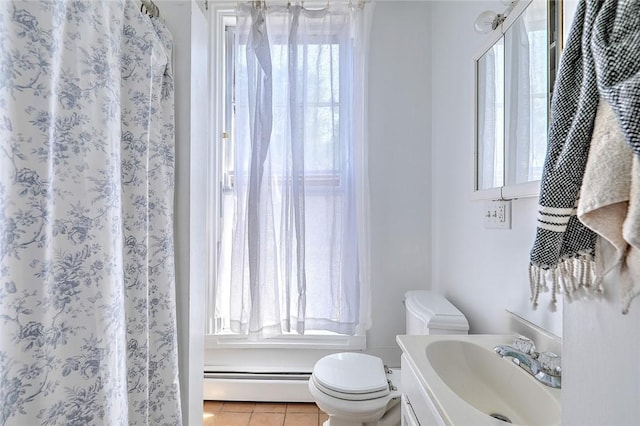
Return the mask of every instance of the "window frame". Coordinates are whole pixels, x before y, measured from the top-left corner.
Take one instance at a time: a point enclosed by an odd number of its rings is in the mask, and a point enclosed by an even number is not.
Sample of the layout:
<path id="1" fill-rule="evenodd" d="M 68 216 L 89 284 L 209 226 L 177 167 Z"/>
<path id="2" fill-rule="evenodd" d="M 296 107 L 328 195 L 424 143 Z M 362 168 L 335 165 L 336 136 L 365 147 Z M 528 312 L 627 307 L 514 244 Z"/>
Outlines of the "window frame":
<path id="1" fill-rule="evenodd" d="M 223 129 L 221 133 L 221 154 L 220 165 L 222 172 L 222 181 L 223 192 L 231 191 L 235 180 L 234 155 L 235 141 L 234 137 L 235 123 L 235 109 L 237 102 L 234 97 L 235 45 L 235 23 L 228 19 L 225 23 L 224 32 L 224 60 L 223 85 L 222 89 L 224 101 L 222 111 Z M 324 188 L 333 190 L 342 189 L 344 178 L 342 164 L 344 160 L 342 159 L 334 171 L 326 169 L 318 169 L 305 174 L 304 185 L 319 191 Z M 344 107 L 339 94 L 337 102 L 319 100 L 312 104 L 307 101 L 307 105 L 311 105 L 315 108 L 331 107 L 337 105 L 339 112 Z M 333 36 L 334 42 L 330 44 L 338 47 L 338 61 L 342 61 L 342 47 L 337 36 Z M 336 146 L 342 151 L 338 154 L 343 157 L 342 146 L 339 142 Z M 280 37 L 282 41 L 278 44 L 286 45 L 285 37 Z M 327 45 L 329 44 L 317 42 L 309 45 Z M 344 91 L 342 87 L 338 87 L 338 94 Z M 342 80 L 339 78 L 339 85 L 342 86 Z M 341 65 L 338 64 L 338 71 Z"/>
<path id="2" fill-rule="evenodd" d="M 352 336 L 326 332 L 312 332 L 307 335 L 288 335 L 256 341 L 246 336 L 231 334 L 215 334 L 214 314 L 215 308 L 215 290 L 220 252 L 220 238 L 222 231 L 222 201 L 225 189 L 230 189 L 229 184 L 233 184 L 233 172 L 222 163 L 234 160 L 229 153 L 232 144 L 234 123 L 232 111 L 228 106 L 234 106 L 235 102 L 229 98 L 233 88 L 233 83 L 228 76 L 230 71 L 226 65 L 233 64 L 233 56 L 230 52 L 230 44 L 234 42 L 226 35 L 229 28 L 235 26 L 235 12 L 233 8 L 220 7 L 212 12 L 212 19 L 211 44 L 213 51 L 211 58 L 212 79 L 211 102 L 213 114 L 211 142 L 213 146 L 209 160 L 209 176 L 207 200 L 208 233 L 208 262 L 209 266 L 206 301 L 205 347 L 207 351 L 219 349 L 274 348 L 291 348 L 327 351 L 362 350 L 366 349 L 366 333 L 357 334 Z M 305 179 L 305 183 L 319 189 L 323 186 L 333 188 L 342 186 L 342 173 L 337 177 L 332 173 L 316 173 Z"/>

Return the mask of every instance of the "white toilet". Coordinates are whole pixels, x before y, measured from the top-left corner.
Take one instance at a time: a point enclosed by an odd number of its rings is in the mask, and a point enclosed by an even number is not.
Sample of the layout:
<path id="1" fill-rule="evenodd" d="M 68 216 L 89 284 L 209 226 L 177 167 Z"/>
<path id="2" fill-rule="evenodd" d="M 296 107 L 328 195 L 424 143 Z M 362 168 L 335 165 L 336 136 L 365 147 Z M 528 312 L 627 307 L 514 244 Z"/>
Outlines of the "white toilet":
<path id="1" fill-rule="evenodd" d="M 384 366 L 380 358 L 366 354 L 349 352 L 329 355 L 322 358 L 315 365 L 309 383 L 309 389 L 318 407 L 329 415 L 329 419 L 323 426 L 388 426 L 400 424 L 400 412 L 398 403 L 401 395 L 400 370 Z M 441 295 L 431 291 L 410 291 L 405 294 L 406 334 L 467 334 L 469 326 L 463 314 Z"/>

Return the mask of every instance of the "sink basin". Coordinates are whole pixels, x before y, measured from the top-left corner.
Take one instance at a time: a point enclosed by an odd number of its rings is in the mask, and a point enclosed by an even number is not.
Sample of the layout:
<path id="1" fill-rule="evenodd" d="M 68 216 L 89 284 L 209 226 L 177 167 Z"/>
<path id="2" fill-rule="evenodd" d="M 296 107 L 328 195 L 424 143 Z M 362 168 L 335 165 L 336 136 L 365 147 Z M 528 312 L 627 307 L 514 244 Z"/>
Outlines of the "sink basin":
<path id="1" fill-rule="evenodd" d="M 485 347 L 473 342 L 457 340 L 440 340 L 428 344 L 425 350 L 428 362 L 447 387 L 463 400 L 486 415 L 506 416 L 512 423 L 531 425 L 551 425 L 560 423 L 560 405 L 556 397 L 522 369 L 512 363 L 510 359 L 503 359 L 494 352 L 492 347 Z"/>
<path id="2" fill-rule="evenodd" d="M 515 336 L 507 335 L 472 335 L 432 336 L 398 336 L 398 342 L 417 373 L 436 409 L 447 423 L 454 425 L 505 425 L 509 423 L 524 425 L 560 425 L 561 419 L 560 390 L 545 386 L 512 362 L 510 358 L 502 358 L 495 353 L 493 349 L 498 344 L 511 344 Z"/>

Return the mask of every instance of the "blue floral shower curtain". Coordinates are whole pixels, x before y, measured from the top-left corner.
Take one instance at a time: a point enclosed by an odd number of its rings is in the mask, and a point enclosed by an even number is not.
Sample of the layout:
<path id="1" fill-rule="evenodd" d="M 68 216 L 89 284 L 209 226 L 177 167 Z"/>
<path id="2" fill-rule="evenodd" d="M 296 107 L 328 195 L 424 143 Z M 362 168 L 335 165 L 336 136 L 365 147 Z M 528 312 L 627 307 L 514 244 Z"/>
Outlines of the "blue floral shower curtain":
<path id="1" fill-rule="evenodd" d="M 76 1 L 54 0 L 37 2 L 1 1 L 0 9 L 0 425 L 173 425 L 181 423 L 177 357 L 174 273 L 173 224 L 174 144 L 173 86 L 170 62 L 172 38 L 162 22 L 142 14 L 136 1 Z"/>

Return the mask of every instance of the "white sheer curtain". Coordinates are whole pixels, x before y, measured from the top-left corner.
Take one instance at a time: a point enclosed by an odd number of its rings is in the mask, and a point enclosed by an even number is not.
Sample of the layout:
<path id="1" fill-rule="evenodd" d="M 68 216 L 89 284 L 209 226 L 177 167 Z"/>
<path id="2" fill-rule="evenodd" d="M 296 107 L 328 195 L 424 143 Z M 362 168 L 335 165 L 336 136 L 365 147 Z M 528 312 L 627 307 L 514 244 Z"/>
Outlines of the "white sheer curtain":
<path id="1" fill-rule="evenodd" d="M 478 130 L 478 189 L 485 189 L 498 187 L 504 184 L 503 166 L 504 162 L 504 59 L 503 40 L 501 39 L 490 49 L 486 52 L 478 62 Z"/>
<path id="2" fill-rule="evenodd" d="M 510 28 L 505 37 L 505 56 L 506 60 L 505 71 L 505 94 L 507 106 L 505 113 L 505 127 L 507 146 L 508 163 L 506 184 L 515 184 L 529 181 L 531 138 L 531 79 L 530 74 L 531 68 L 529 39 L 525 19 L 518 19 Z"/>
<path id="3" fill-rule="evenodd" d="M 545 2 L 534 2 L 527 10 L 509 29 L 505 35 L 505 96 L 506 100 L 505 121 L 507 157 L 506 185 L 518 184 L 540 179 L 547 145 L 548 108 L 547 43 L 547 6 Z"/>
<path id="4" fill-rule="evenodd" d="M 235 159 L 233 188 L 224 195 L 222 252 L 216 291 L 216 332 L 227 331 L 258 337 L 276 336 L 291 332 L 302 334 L 310 330 L 323 330 L 352 335 L 369 327 L 368 230 L 364 95 L 367 21 L 363 7 L 333 4 L 323 10 L 309 10 L 299 6 L 258 5 L 254 3 L 238 5 L 236 30 L 235 97 Z"/>

